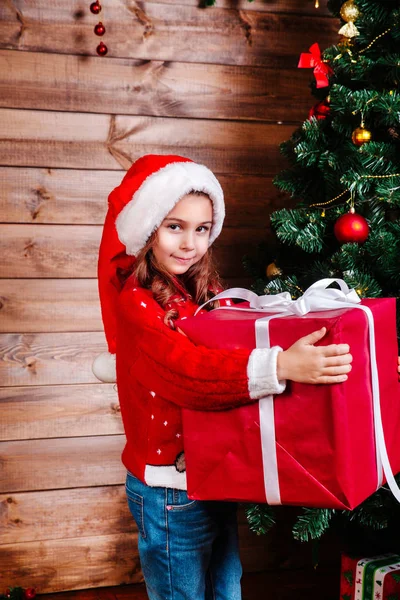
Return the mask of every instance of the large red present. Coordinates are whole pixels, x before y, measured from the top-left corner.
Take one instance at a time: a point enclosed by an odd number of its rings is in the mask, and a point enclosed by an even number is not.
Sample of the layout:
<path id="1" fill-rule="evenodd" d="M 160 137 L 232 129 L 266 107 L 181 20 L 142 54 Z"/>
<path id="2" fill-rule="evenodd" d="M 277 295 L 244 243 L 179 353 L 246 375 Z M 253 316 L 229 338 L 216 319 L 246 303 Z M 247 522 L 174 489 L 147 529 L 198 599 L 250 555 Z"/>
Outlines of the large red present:
<path id="1" fill-rule="evenodd" d="M 381 468 L 399 500 L 400 495 L 392 474 L 400 471 L 400 386 L 397 373 L 396 306 L 393 298 L 361 300 L 339 279 L 342 290 L 324 289 L 333 280 L 324 280 L 313 285 L 298 301 L 292 301 L 288 295 L 259 297 L 246 290 L 229 290 L 220 296 L 237 298 L 252 295 L 254 309 L 241 310 L 221 308 L 180 321 L 179 326 L 195 343 L 214 348 L 253 348 L 257 346 L 278 345 L 285 350 L 301 337 L 325 326 L 328 332 L 320 344 L 349 343 L 353 357 L 352 370 L 346 382 L 333 385 L 312 385 L 289 382 L 284 393 L 275 397 L 270 396 L 240 408 L 219 412 L 183 410 L 184 442 L 187 472 L 188 495 L 193 499 L 210 500 L 232 500 L 329 508 L 354 509 L 386 481 Z M 254 297 L 267 301 L 267 308 L 261 312 Z M 277 303 L 279 307 L 269 306 L 268 302 Z M 337 310 L 325 307 L 339 306 Z M 276 312 L 271 318 L 270 309 Z"/>
<path id="2" fill-rule="evenodd" d="M 400 556 L 396 554 L 387 554 L 373 557 L 359 558 L 352 558 L 346 555 L 342 555 L 341 579 L 340 588 L 340 600 L 400 600 Z"/>

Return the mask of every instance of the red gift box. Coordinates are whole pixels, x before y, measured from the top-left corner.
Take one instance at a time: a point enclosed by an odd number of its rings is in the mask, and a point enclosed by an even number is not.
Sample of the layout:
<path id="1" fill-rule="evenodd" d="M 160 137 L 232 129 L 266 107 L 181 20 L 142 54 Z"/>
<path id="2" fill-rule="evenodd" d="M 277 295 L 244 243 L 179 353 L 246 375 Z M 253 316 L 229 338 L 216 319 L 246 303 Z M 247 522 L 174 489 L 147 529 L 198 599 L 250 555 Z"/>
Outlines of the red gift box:
<path id="1" fill-rule="evenodd" d="M 346 555 L 342 555 L 341 579 L 340 590 L 340 600 L 400 600 L 400 556 L 395 554 L 388 554 L 374 557 L 362 558 L 351 558 Z"/>
<path id="2" fill-rule="evenodd" d="M 232 500 L 328 508 L 353 509 L 374 492 L 384 482 L 377 455 L 371 373 L 374 369 L 370 354 L 367 314 L 357 307 L 274 318 L 269 322 L 270 345 L 279 345 L 285 350 L 301 337 L 326 326 L 327 332 L 321 344 L 349 343 L 353 357 L 352 370 L 346 383 L 331 385 L 312 385 L 289 382 L 283 394 L 228 411 L 217 412 L 184 410 L 183 414 L 188 493 L 190 498 L 204 500 Z M 400 472 L 400 446 L 397 435 L 400 430 L 400 387 L 397 372 L 396 306 L 393 298 L 363 300 L 362 304 L 372 312 L 375 328 L 377 382 L 386 447 L 393 472 Z M 214 348 L 256 348 L 256 321 L 267 316 L 267 312 L 233 310 L 224 308 L 180 321 L 178 325 L 194 343 Z"/>

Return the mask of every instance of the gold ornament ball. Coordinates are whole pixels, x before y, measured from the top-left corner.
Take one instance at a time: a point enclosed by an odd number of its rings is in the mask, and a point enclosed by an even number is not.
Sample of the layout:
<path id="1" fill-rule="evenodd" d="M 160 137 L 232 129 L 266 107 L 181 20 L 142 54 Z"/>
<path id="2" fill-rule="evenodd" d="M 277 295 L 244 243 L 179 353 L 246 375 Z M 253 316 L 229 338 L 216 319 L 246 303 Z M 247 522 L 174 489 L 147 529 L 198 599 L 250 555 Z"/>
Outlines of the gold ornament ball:
<path id="1" fill-rule="evenodd" d="M 355 5 L 353 0 L 347 0 L 342 6 L 340 12 L 340 14 L 343 20 L 347 22 L 354 22 L 360 16 L 360 12 L 357 6 Z"/>
<path id="2" fill-rule="evenodd" d="M 372 132 L 367 129 L 363 127 L 358 127 L 360 128 L 355 129 L 352 134 L 352 139 L 353 143 L 357 146 L 361 146 L 366 143 L 371 141 L 372 137 Z"/>
<path id="3" fill-rule="evenodd" d="M 275 266 L 277 265 L 273 262 L 269 264 L 266 269 L 266 274 L 268 278 L 271 278 L 276 277 L 282 275 L 282 271 L 279 267 Z"/>

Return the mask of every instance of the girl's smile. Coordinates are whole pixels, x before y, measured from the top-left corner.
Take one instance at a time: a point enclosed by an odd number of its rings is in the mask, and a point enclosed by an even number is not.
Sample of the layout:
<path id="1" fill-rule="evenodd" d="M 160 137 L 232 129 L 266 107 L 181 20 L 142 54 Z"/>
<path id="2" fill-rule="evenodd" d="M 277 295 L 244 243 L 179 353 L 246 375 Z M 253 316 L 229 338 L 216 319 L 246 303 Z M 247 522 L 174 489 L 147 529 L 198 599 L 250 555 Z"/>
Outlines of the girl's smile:
<path id="1" fill-rule="evenodd" d="M 154 255 L 158 263 L 164 267 L 169 273 L 177 275 L 185 273 L 191 266 L 199 261 L 207 251 L 212 223 L 212 203 L 207 195 L 189 194 L 182 198 L 165 218 L 157 231 L 157 235 L 153 248 Z"/>

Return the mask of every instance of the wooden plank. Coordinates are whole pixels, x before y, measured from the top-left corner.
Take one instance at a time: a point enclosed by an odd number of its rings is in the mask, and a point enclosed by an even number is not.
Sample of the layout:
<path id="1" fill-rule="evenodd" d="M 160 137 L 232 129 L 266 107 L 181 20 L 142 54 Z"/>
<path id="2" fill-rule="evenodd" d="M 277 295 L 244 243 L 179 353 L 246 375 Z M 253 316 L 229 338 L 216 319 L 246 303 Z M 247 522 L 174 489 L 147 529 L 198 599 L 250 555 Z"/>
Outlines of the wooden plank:
<path id="1" fill-rule="evenodd" d="M 0 167 L 0 179 L 2 183 L 0 195 L 0 223 L 32 223 L 75 224 L 103 224 L 107 207 L 107 194 L 122 181 L 124 172 L 119 171 L 73 170 L 65 169 L 6 167 Z"/>
<path id="2" fill-rule="evenodd" d="M 259 12 L 252 10 L 223 9 L 215 7 L 211 10 L 203 10 L 195 6 L 165 4 L 147 1 L 143 9 L 130 0 L 109 0 L 104 18 L 107 29 L 106 39 L 110 57 L 125 57 L 148 60 L 159 60 L 221 64 L 254 65 L 278 68 L 296 67 L 300 52 L 305 51 L 304 16 Z M 19 0 L 18 7 L 10 0 L 0 7 L 0 32 L 1 48 L 96 56 L 97 42 L 92 32 L 96 19 L 87 9 L 87 5 L 83 4 L 74 11 L 61 0 L 50 3 L 45 0 Z M 307 40 L 317 40 L 323 48 L 337 39 L 337 21 L 323 17 L 315 10 L 315 16 L 307 16 Z M 96 57 L 99 64 L 102 58 Z"/>
<path id="3" fill-rule="evenodd" d="M 158 117 L 118 116 L 81 113 L 72 113 L 0 109 L 0 164 L 7 166 L 28 166 L 117 170 L 129 168 L 133 161 L 145 153 L 174 154 L 178 152 L 210 167 L 214 172 L 260 175 L 273 175 L 283 166 L 283 160 L 279 152 L 279 144 L 290 137 L 294 127 L 289 125 L 271 125 L 264 123 L 194 119 L 181 119 Z"/>
<path id="4" fill-rule="evenodd" d="M 0 283 L 0 332 L 17 333 L 67 331 L 102 331 L 102 324 L 97 284 L 97 279 L 2 279 Z"/>
<path id="5" fill-rule="evenodd" d="M 0 167 L 0 179 L 2 183 L 0 197 L 0 223 L 42 223 L 65 224 L 103 224 L 107 207 L 107 194 L 122 181 L 123 173 L 119 171 L 104 171 L 24 168 L 16 167 Z M 260 227 L 260 219 L 267 224 L 269 215 L 272 211 L 287 205 L 288 199 L 273 186 L 271 177 L 217 174 L 225 194 L 226 212 L 225 227 Z"/>
<path id="6" fill-rule="evenodd" d="M 122 484 L 125 480 L 126 471 L 121 462 L 121 455 L 125 442 L 125 435 L 113 435 L 109 436 L 100 436 L 69 438 L 63 438 L 44 440 L 29 440 L 2 442 L 0 446 L 0 489 L 7 494 L 20 491 L 27 491 L 87 487 Z"/>
<path id="7" fill-rule="evenodd" d="M 0 225 L 0 252 L 4 254 L 4 259 L 0 271 L 0 276 L 7 278 L 25 277 L 62 278 L 91 278 L 96 277 L 98 251 L 102 229 L 100 226 L 22 225 L 13 225 Z"/>
<path id="8" fill-rule="evenodd" d="M 1 279 L 0 284 L 0 333 L 25 333 L 91 331 L 104 331 L 100 313 L 100 305 L 96 279 Z M 229 277 L 224 282 L 227 287 L 251 286 L 251 277 Z"/>
<path id="9" fill-rule="evenodd" d="M 12 334 L 0 334 L 0 379 L 3 386 L 19 386 L 99 383 L 92 373 L 91 366 L 94 359 L 98 354 L 106 350 L 105 335 L 100 332 L 76 332 L 72 333 Z"/>
<path id="10" fill-rule="evenodd" d="M 299 122 L 307 116 L 310 106 L 315 103 L 310 96 L 308 83 L 312 75 L 305 69 L 278 70 L 250 67 L 179 63 L 104 58 L 99 70 L 95 58 L 89 57 L 83 62 L 79 56 L 0 50 L 0 106 L 12 108 L 37 109 L 63 111 L 193 118 L 223 119 L 230 120 L 237 119 L 292 122 Z"/>
<path id="11" fill-rule="evenodd" d="M 116 533 L 122 534 L 137 531 L 127 506 L 124 486 L 116 486 L 6 494 L 0 496 L 0 503 L 2 518 L 0 522 L 1 539 L 4 544 L 20 544 L 33 541 L 84 538 L 94 531 L 100 536 Z M 294 542 L 290 529 L 292 519 L 291 508 L 282 509 L 283 522 L 266 536 L 257 536 L 250 532 L 244 514 L 244 508 L 240 507 L 238 513 L 240 550 L 242 562 L 245 572 L 255 572 L 269 569 L 280 570 L 307 568 L 312 564 L 312 547 Z M 334 555 L 329 552 L 332 548 L 331 540 L 324 540 L 321 545 L 320 554 L 320 563 L 325 566 L 331 563 Z"/>
<path id="12" fill-rule="evenodd" d="M 34 439 L 43 439 L 63 437 L 79 437 L 95 435 L 108 435 L 123 434 L 123 429 L 117 393 L 115 386 L 100 383 L 85 385 L 53 385 L 0 388 L 0 404 L 1 416 L 0 439 L 4 441 Z"/>
<path id="13" fill-rule="evenodd" d="M 252 10 L 263 12 L 287 13 L 295 15 L 324 16 L 333 17 L 327 7 L 325 0 L 321 0 L 319 9 L 315 9 L 315 0 L 267 0 L 269 1 L 261 0 L 235 0 L 235 8 L 247 11 Z M 176 5 L 183 4 L 187 6 L 199 6 L 199 0 L 167 0 L 158 0 L 159 3 Z M 211 18 L 213 8 L 232 8 L 232 4 L 231 0 L 216 0 L 216 5 L 205 9 L 211 12 Z"/>
<path id="14" fill-rule="evenodd" d="M 0 225 L 0 253 L 3 258 L 0 270 L 0 277 L 8 278 L 95 278 L 97 274 L 97 265 L 98 251 L 102 230 L 100 226 L 24 225 Z M 260 224 L 260 228 L 233 228 L 225 227 L 217 241 L 213 245 L 215 257 L 222 277 L 241 277 L 245 275 L 242 265 L 243 255 L 254 249 L 255 245 L 265 240 L 268 232 L 266 224 Z"/>
<path id="15" fill-rule="evenodd" d="M 18 544 L 42 540 L 70 539 L 90 536 L 94 533 L 98 536 L 127 533 L 135 533 L 137 529 L 130 514 L 123 484 L 113 486 L 91 487 L 63 490 L 54 490 L 5 494 L 0 495 L 1 518 L 0 523 L 0 536 L 2 544 Z"/>
<path id="16" fill-rule="evenodd" d="M 48 540 L 0 546 L 0 562 L 2 566 L 0 574 L 0 585 L 1 589 L 11 586 L 34 587 L 38 592 L 43 593 L 140 582 L 142 579 L 137 548 L 137 534 L 129 533 L 124 534 L 116 533 L 112 535 L 58 540 Z"/>

